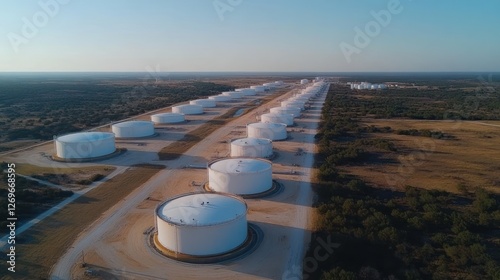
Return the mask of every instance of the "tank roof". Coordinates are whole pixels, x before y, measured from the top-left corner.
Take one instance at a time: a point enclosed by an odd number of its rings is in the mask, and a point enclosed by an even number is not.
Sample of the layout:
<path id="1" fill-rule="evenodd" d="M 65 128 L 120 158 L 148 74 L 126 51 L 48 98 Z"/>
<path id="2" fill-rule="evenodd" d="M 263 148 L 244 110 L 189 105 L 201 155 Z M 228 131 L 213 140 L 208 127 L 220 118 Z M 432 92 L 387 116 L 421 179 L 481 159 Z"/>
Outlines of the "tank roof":
<path id="1" fill-rule="evenodd" d="M 159 205 L 156 210 L 157 215 L 164 220 L 173 224 L 189 226 L 208 226 L 225 223 L 233 220 L 241 216 L 246 214 L 247 206 L 245 202 L 240 198 L 236 196 L 228 194 L 210 193 L 188 193 L 170 199 Z"/>
<path id="2" fill-rule="evenodd" d="M 124 122 L 113 124 L 113 126 L 118 127 L 129 127 L 146 126 L 151 126 L 153 123 L 150 121 L 128 121 Z"/>
<path id="3" fill-rule="evenodd" d="M 248 124 L 248 126 L 260 128 L 270 128 L 272 129 L 277 128 L 286 127 L 286 124 L 278 123 L 271 123 L 255 122 L 257 123 L 252 123 Z"/>
<path id="4" fill-rule="evenodd" d="M 260 138 L 256 138 L 250 137 L 248 138 L 242 138 L 233 140 L 231 143 L 232 144 L 240 146 L 246 146 L 263 145 L 268 144 L 272 142 L 270 139 Z"/>
<path id="5" fill-rule="evenodd" d="M 271 163 L 265 160 L 250 158 L 230 158 L 216 161 L 209 164 L 209 168 L 216 171 L 228 173 L 252 173 L 266 170 L 271 169 Z"/>
<path id="6" fill-rule="evenodd" d="M 114 134 L 113 133 L 105 132 L 82 132 L 78 133 L 73 133 L 58 137 L 57 140 L 61 142 L 80 142 L 84 141 L 84 142 L 101 140 L 105 139 L 114 138 Z"/>
<path id="7" fill-rule="evenodd" d="M 180 113 L 158 113 L 160 114 L 155 114 L 151 116 L 159 116 L 157 117 L 162 116 L 184 116 L 184 114 Z"/>
<path id="8" fill-rule="evenodd" d="M 194 104 L 184 104 L 182 105 L 175 106 L 173 107 L 182 108 L 202 108 L 202 106 Z"/>

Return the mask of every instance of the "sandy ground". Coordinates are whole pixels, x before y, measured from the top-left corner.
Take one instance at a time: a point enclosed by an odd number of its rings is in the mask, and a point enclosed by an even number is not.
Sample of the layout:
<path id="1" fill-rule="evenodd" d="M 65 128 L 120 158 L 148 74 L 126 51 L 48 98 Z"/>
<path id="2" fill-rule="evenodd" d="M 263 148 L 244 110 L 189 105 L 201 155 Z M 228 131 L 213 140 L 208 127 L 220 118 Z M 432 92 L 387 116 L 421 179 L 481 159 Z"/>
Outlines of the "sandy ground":
<path id="1" fill-rule="evenodd" d="M 279 102 L 292 93 L 292 91 L 270 103 L 237 119 L 215 132 L 196 145 L 178 159 L 171 161 L 159 161 L 154 157 L 140 156 L 141 162 L 150 162 L 166 164 L 169 168 L 160 172 L 122 201 L 105 213 L 84 232 L 60 260 L 53 270 L 52 279 L 85 278 L 79 265 L 84 251 L 85 262 L 104 279 L 263 279 L 281 279 L 285 272 L 300 271 L 305 247 L 310 239 L 310 223 L 312 196 L 309 180 L 315 147 L 313 143 L 320 112 L 320 102 L 315 103 L 297 122 L 298 126 L 288 129 L 290 137 L 288 141 L 272 142 L 278 156 L 273 161 L 273 178 L 283 183 L 285 187 L 282 192 L 271 197 L 246 201 L 249 207 L 248 220 L 261 228 L 264 233 L 263 241 L 253 253 L 227 262 L 209 265 L 195 265 L 178 262 L 161 256 L 149 247 L 143 232 L 154 225 L 154 209 L 159 202 L 173 195 L 193 191 L 201 191 L 201 183 L 208 180 L 206 169 L 185 169 L 186 165 L 203 165 L 214 158 L 226 156 L 229 152 L 229 145 L 226 141 L 235 138 L 246 136 L 245 124 L 255 121 L 255 112 L 263 112 L 270 107 L 279 106 Z M 138 162 L 130 154 L 126 159 L 119 157 L 101 163 L 123 165 Z M 152 143 L 145 146 L 138 146 L 136 150 L 144 149 L 144 154 L 156 145 Z M 305 150 L 300 155 L 296 155 L 299 148 Z M 296 174 L 288 174 L 292 169 Z"/>

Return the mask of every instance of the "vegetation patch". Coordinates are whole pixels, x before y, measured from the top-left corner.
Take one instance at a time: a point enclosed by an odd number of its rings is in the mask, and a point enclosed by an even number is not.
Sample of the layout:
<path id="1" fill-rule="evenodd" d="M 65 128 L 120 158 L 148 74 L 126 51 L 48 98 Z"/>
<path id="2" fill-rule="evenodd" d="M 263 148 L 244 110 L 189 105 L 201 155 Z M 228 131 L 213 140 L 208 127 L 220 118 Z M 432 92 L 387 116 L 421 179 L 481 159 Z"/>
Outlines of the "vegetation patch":
<path id="1" fill-rule="evenodd" d="M 16 274 L 14 278 L 8 276 L 1 279 L 48 279 L 50 270 L 57 261 L 83 230 L 96 220 L 106 211 L 148 180 L 165 166 L 149 165 L 138 165 L 130 168 L 125 172 L 103 183 L 98 187 L 86 193 L 59 211 L 35 225 L 17 238 L 16 254 L 17 258 Z M 0 264 L 0 269 L 6 269 L 6 262 Z"/>
<path id="2" fill-rule="evenodd" d="M 4 78 L 0 84 L 0 98 L 3 102 L 0 106 L 0 129 L 3 133 L 0 138 L 0 142 L 12 141 L 20 139 L 30 139 L 51 140 L 53 136 L 87 129 L 161 108 L 177 103 L 213 95 L 223 91 L 234 90 L 231 86 L 208 82 L 192 81 L 169 83 L 158 82 L 154 79 L 144 80 L 128 78 L 121 80 L 111 80 L 89 77 L 76 80 L 68 78 L 53 82 L 48 82 L 43 78 L 31 78 L 24 82 L 14 79 Z M 36 84 L 36 91 L 32 90 Z"/>
<path id="3" fill-rule="evenodd" d="M 379 160 L 393 159 L 401 152 L 399 146 L 389 139 L 373 137 L 392 130 L 367 129 L 360 124 L 359 119 L 368 115 L 358 110 L 363 103 L 340 87 L 332 85 L 323 108 L 322 121 L 317 137 L 319 152 L 316 161 L 319 169 L 318 176 L 319 181 L 314 188 L 319 199 L 316 206 L 319 217 L 304 264 L 304 279 L 500 279 L 500 242 L 497 237 L 500 227 L 500 196 L 478 188 L 473 190 L 462 185 L 462 195 L 443 191 L 419 189 L 409 186 L 399 191 L 388 185 L 373 186 L 349 172 L 352 168 Z M 327 252 L 327 257 L 317 254 L 317 248 L 325 248 L 325 239 L 339 245 Z M 402 107 L 408 105 L 401 100 Z"/>

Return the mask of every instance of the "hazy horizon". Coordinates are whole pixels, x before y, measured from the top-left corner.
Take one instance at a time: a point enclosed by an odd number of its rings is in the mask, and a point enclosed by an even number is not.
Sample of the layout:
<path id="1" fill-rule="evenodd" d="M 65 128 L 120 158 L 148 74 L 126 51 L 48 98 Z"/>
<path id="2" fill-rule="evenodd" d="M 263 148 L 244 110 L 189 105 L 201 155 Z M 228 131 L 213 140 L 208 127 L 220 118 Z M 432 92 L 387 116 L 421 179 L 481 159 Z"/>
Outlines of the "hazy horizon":
<path id="1" fill-rule="evenodd" d="M 315 0 L 311 1 L 285 0 L 268 1 L 262 0 L 215 0 L 125 1 L 111 0 L 103 2 L 92 0 L 86 1 L 64 0 L 16 1 L 9 0 L 2 3 L 0 33 L 0 72 L 231 72 L 302 73 L 433 72 L 500 72 L 500 57 L 496 54 L 500 46 L 500 38 L 494 35 L 500 20 L 496 12 L 500 7 L 500 2 L 492 1 L 473 2 L 447 0 L 439 1 L 383 0 L 337 1 Z"/>

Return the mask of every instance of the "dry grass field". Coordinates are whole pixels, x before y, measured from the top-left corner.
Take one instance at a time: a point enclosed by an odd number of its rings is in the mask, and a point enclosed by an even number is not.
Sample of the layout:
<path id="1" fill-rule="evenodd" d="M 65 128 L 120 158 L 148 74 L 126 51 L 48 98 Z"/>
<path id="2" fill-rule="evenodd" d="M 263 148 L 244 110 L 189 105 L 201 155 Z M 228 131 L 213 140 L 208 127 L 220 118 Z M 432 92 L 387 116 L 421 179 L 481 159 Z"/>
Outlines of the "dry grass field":
<path id="1" fill-rule="evenodd" d="M 17 257 L 15 277 L 4 275 L 1 279 L 34 279 L 29 276 L 39 275 L 41 280 L 48 275 L 51 268 L 65 251 L 70 246 L 80 233 L 108 209 L 114 205 L 133 191 L 162 169 L 162 166 L 146 165 L 130 167 L 127 171 L 105 182 L 97 188 L 90 191 L 62 209 L 62 210 L 47 218 L 34 226 L 26 232 L 17 240 L 16 255 Z M 3 261 L 1 269 L 6 270 L 5 265 Z"/>
<path id="2" fill-rule="evenodd" d="M 107 176 L 117 168 L 110 166 L 100 165 L 84 167 L 61 168 L 57 167 L 43 167 L 25 163 L 16 164 L 16 171 L 20 174 L 33 177 L 50 182 L 54 184 L 62 185 L 66 187 L 72 187 L 76 185 L 79 187 L 82 185 L 87 185 L 96 179 L 101 179 Z"/>
<path id="3" fill-rule="evenodd" d="M 489 122 L 490 126 L 475 122 L 460 122 L 390 119 L 363 119 L 362 124 L 369 126 L 383 127 L 390 126 L 394 131 L 412 129 L 424 129 L 443 132 L 453 139 L 436 139 L 428 137 L 401 135 L 394 133 L 379 133 L 371 134 L 377 138 L 388 139 L 396 145 L 397 152 L 383 154 L 379 159 L 362 166 L 351 166 L 344 168 L 347 172 L 359 176 L 365 181 L 378 186 L 391 186 L 400 190 L 407 185 L 427 189 L 433 189 L 444 190 L 456 193 L 463 192 L 465 188 L 471 191 L 477 188 L 483 188 L 493 192 L 500 193 L 500 179 L 498 175 L 500 171 L 500 126 L 500 122 Z"/>

